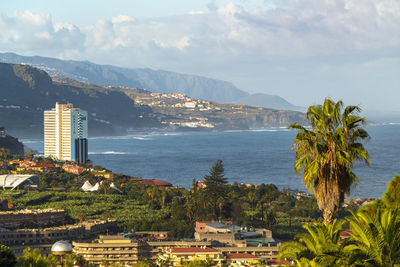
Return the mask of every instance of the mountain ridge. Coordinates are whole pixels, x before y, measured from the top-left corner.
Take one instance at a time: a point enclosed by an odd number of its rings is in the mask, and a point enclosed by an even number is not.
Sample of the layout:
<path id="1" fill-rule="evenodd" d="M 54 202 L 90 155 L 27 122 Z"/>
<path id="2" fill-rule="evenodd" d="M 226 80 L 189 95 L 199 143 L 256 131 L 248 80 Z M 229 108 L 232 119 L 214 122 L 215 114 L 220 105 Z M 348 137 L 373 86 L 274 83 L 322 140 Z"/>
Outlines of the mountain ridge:
<path id="1" fill-rule="evenodd" d="M 252 106 L 256 107 L 260 107 L 276 109 L 291 110 L 304 112 L 306 110 L 304 107 L 296 106 L 287 101 L 283 98 L 277 95 L 273 95 L 261 93 L 256 93 L 244 97 L 235 101 L 236 104 L 240 104 Z"/>
<path id="2" fill-rule="evenodd" d="M 174 93 L 170 94 L 156 93 L 143 89 L 114 86 L 103 86 L 85 83 L 54 75 L 53 79 L 44 71 L 28 65 L 23 65 L 0 63 L 0 125 L 4 126 L 15 136 L 26 138 L 43 138 L 43 111 L 54 107 L 55 102 L 65 103 L 69 102 L 87 111 L 89 116 L 89 129 L 90 137 L 97 136 L 123 135 L 133 131 L 187 131 L 200 130 L 204 131 L 241 130 L 255 128 L 286 126 L 294 122 L 302 121 L 304 117 L 302 113 L 294 111 L 288 111 L 259 108 L 234 104 L 227 104 L 192 98 L 181 94 Z"/>
<path id="3" fill-rule="evenodd" d="M 32 56 L 32 57 L 18 55 L 14 53 L 0 53 L 0 62 L 16 64 L 29 64 L 33 66 L 44 70 L 51 75 L 55 75 L 66 76 L 79 81 L 102 85 L 112 85 L 141 88 L 147 88 L 153 92 L 172 93 L 181 93 L 196 98 L 200 98 L 218 102 L 234 102 L 234 100 L 249 95 L 248 93 L 241 90 L 229 82 L 204 77 L 197 75 L 183 74 L 162 70 L 154 70 L 147 68 L 129 69 L 131 68 L 123 68 L 110 65 L 101 65 L 86 61 L 63 60 L 49 57 Z"/>

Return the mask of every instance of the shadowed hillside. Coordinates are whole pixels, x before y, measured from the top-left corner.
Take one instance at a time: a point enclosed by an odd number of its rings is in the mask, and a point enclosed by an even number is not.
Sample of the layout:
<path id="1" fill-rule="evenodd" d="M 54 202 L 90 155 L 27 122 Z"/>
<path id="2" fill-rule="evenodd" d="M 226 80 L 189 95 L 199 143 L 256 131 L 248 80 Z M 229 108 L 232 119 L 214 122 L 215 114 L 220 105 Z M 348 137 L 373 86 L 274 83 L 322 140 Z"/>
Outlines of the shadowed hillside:
<path id="1" fill-rule="evenodd" d="M 62 103 L 69 102 L 80 108 L 88 111 L 89 117 L 89 131 L 91 136 L 95 135 L 122 134 L 129 128 L 134 128 L 160 126 L 158 121 L 151 118 L 152 111 L 150 107 L 134 105 L 134 101 L 121 92 L 109 90 L 99 86 L 75 83 L 70 85 L 66 84 L 53 83 L 47 72 L 25 65 L 17 65 L 0 63 L 0 90 L 1 94 L 0 105 L 0 124 L 6 127 L 12 133 L 19 136 L 30 137 L 34 136 L 41 137 L 43 129 L 43 111 L 52 108 L 57 101 Z"/>

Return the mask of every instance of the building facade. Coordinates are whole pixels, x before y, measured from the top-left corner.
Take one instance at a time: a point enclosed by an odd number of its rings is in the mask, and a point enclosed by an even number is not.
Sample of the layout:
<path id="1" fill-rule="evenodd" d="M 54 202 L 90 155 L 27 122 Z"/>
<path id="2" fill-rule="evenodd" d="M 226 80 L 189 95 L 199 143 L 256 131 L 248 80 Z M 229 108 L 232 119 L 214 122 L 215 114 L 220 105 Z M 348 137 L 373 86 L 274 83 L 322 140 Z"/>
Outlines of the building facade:
<path id="1" fill-rule="evenodd" d="M 83 162 L 87 162 L 87 157 L 88 119 L 87 112 L 78 108 L 74 108 L 71 103 L 65 104 L 59 104 L 57 101 L 54 109 L 44 111 L 44 151 L 45 157 L 51 156 L 61 160 Z"/>

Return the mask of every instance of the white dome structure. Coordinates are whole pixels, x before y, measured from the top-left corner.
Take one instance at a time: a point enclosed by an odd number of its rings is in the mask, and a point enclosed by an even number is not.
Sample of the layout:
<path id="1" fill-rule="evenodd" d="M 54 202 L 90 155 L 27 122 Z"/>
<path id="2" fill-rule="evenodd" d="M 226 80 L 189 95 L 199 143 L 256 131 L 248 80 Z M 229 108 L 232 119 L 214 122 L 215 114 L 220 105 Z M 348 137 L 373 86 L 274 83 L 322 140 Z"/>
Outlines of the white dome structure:
<path id="1" fill-rule="evenodd" d="M 59 255 L 63 255 L 68 254 L 72 252 L 72 246 L 69 242 L 65 241 L 57 241 L 52 245 L 51 250 L 52 254 Z"/>

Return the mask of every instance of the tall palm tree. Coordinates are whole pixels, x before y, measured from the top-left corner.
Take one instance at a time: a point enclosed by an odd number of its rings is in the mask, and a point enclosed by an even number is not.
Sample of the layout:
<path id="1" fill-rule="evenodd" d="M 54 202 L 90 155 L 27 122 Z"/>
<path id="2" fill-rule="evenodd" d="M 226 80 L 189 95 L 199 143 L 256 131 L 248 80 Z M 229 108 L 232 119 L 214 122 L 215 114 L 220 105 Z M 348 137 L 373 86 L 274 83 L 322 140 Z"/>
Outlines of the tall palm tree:
<path id="1" fill-rule="evenodd" d="M 294 148 L 296 155 L 295 170 L 297 174 L 303 173 L 303 180 L 310 191 L 313 189 L 319 208 L 323 211 L 324 221 L 326 223 L 332 222 L 334 214 L 339 208 L 344 200 L 344 195 L 350 193 L 350 187 L 353 183 L 357 182 L 357 178 L 351 169 L 355 161 L 362 161 L 369 165 L 370 161 L 368 153 L 360 141 L 369 137 L 368 133 L 361 127 L 366 124 L 366 119 L 358 116 L 358 113 L 362 110 L 357 106 L 348 106 L 343 109 L 343 105 L 342 101 L 335 102 L 329 99 L 325 99 L 322 105 L 315 105 L 308 108 L 306 119 L 312 129 L 306 128 L 297 123 L 293 124 L 288 128 L 299 130 L 294 141 Z"/>
<path id="2" fill-rule="evenodd" d="M 340 266 L 345 263 L 342 260 L 343 251 L 342 250 L 340 235 L 344 221 L 338 221 L 334 220 L 332 224 L 326 224 L 315 222 L 310 225 L 302 225 L 307 231 L 307 233 L 303 233 L 297 234 L 295 238 L 298 241 L 293 241 L 285 243 L 279 248 L 279 258 L 282 259 L 287 258 L 296 261 L 297 266 Z"/>
<path id="3" fill-rule="evenodd" d="M 385 266 L 400 266 L 400 221 L 399 210 L 394 210 L 387 208 L 383 209 L 379 208 L 374 214 L 367 210 L 363 210 L 359 211 L 351 217 L 346 219 L 350 222 L 351 236 L 347 245 L 345 243 L 345 248 L 352 256 L 350 259 L 352 266 L 372 266 L 376 267 Z"/>

